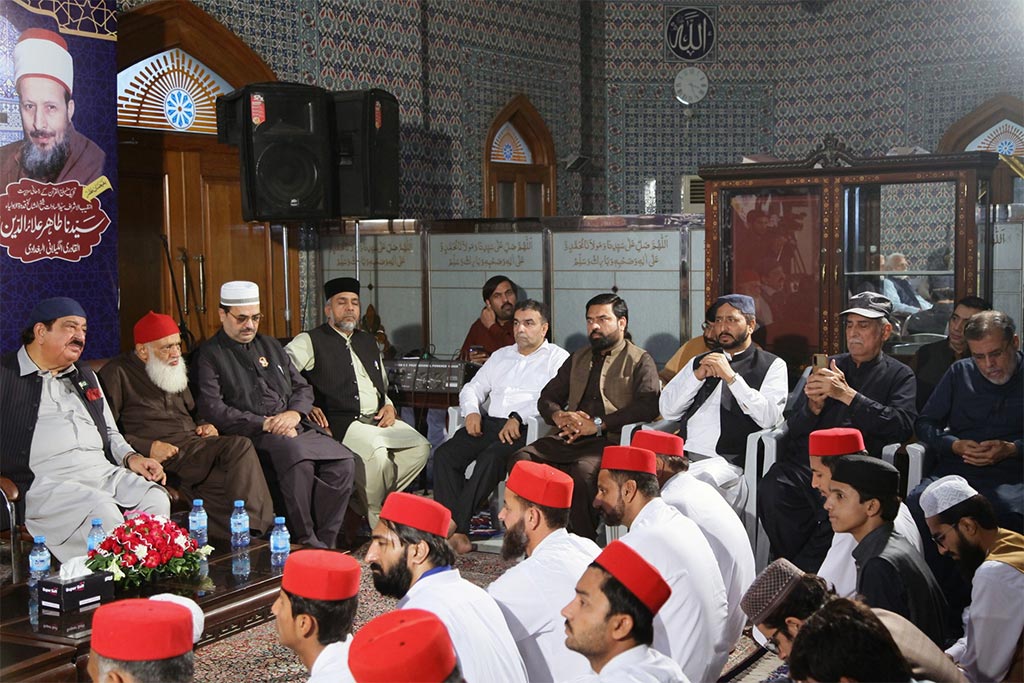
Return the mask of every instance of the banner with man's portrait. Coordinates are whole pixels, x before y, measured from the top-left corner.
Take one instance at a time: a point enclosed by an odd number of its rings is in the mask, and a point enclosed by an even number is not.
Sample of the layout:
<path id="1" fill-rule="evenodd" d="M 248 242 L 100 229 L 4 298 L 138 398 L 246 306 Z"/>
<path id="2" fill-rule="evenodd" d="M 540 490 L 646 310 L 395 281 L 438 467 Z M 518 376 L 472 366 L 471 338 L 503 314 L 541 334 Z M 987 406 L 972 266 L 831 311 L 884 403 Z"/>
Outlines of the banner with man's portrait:
<path id="1" fill-rule="evenodd" d="M 4 0 L 4 12 L 0 22 L 0 227 L 0 351 L 16 349 L 29 312 L 38 300 L 53 296 L 69 296 L 79 301 L 87 312 L 89 329 L 88 355 L 95 358 L 119 353 L 117 232 L 116 13 L 115 0 Z"/>

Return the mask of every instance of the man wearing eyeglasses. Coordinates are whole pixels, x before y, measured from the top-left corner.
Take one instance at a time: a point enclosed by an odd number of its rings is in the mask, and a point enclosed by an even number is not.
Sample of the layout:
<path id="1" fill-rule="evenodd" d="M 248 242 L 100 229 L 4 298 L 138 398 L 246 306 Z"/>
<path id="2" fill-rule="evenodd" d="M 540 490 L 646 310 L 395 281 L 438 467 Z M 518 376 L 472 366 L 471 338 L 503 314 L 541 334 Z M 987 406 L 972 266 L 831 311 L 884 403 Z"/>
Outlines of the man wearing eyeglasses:
<path id="1" fill-rule="evenodd" d="M 1024 433 L 1024 382 L 1022 378 L 1022 354 L 1014 322 L 1007 314 L 997 311 L 983 311 L 972 316 L 963 329 L 970 356 L 953 364 L 940 381 L 916 422 L 917 435 L 937 457 L 936 469 L 910 494 L 911 510 L 915 509 L 914 502 L 931 482 L 946 475 L 960 475 L 992 503 L 1001 526 L 1019 532 L 1024 531 L 1024 464 L 1022 460 L 1022 437 Z"/>
<path id="2" fill-rule="evenodd" d="M 782 359 L 759 348 L 751 339 L 757 324 L 754 299 L 745 294 L 727 294 L 716 299 L 713 331 L 716 336 L 716 349 L 693 359 L 664 388 L 659 401 L 660 414 L 667 420 L 681 420 L 680 436 L 686 438 L 686 451 L 691 460 L 690 473 L 719 491 L 737 513 L 742 514 L 748 493 L 741 465 L 748 435 L 756 431 L 777 426 L 783 420 L 783 411 L 788 395 L 787 366 Z"/>
<path id="3" fill-rule="evenodd" d="M 915 372 L 917 380 L 917 404 L 919 412 L 924 407 L 941 378 L 953 363 L 970 355 L 964 335 L 964 328 L 970 317 L 979 312 L 992 309 L 991 304 L 984 299 L 974 296 L 967 296 L 958 301 L 949 317 L 947 327 L 948 333 L 946 338 L 923 346 L 915 353 Z"/>
<path id="4" fill-rule="evenodd" d="M 921 495 L 920 501 L 930 534 L 940 553 L 948 554 L 971 585 L 971 605 L 964 618 L 965 636 L 945 651 L 972 681 L 1024 681 L 1024 548 L 1024 535 L 999 527 L 991 503 L 960 476 L 950 474 L 930 484 Z"/>
<path id="5" fill-rule="evenodd" d="M 258 284 L 245 281 L 231 281 L 221 287 L 219 312 L 222 329 L 199 348 L 197 361 L 197 406 L 200 417 L 211 423 L 223 434 L 235 434 L 250 437 L 258 453 L 278 510 L 284 510 L 294 542 L 315 547 L 334 548 L 353 486 L 355 464 L 352 452 L 332 438 L 308 417 L 314 402 L 314 390 L 294 367 L 279 342 L 272 337 L 257 334 L 261 319 Z"/>
<path id="6" fill-rule="evenodd" d="M 755 630 L 755 637 L 768 650 L 784 661 L 788 661 L 794 640 L 806 621 L 825 605 L 837 598 L 824 579 L 813 574 L 805 573 L 786 559 L 780 558 L 771 564 L 761 573 L 743 596 L 741 606 Z M 917 626 L 898 614 L 883 609 L 871 608 L 872 612 L 880 619 L 892 636 L 898 649 L 910 665 L 915 679 L 950 683 L 964 681 L 964 677 L 949 658 Z"/>

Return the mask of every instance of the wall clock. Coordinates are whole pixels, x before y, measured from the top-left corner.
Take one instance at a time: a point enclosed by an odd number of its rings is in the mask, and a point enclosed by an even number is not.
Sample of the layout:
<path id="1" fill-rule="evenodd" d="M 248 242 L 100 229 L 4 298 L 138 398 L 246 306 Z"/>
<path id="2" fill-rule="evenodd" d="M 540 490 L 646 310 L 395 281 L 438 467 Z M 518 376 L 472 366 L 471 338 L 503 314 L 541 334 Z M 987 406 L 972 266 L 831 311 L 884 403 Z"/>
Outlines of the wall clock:
<path id="1" fill-rule="evenodd" d="M 677 100 L 683 104 L 689 106 L 701 101 L 706 95 L 708 91 L 708 79 L 706 75 L 701 69 L 694 67 L 687 67 L 682 69 L 676 74 L 674 82 L 674 93 Z"/>

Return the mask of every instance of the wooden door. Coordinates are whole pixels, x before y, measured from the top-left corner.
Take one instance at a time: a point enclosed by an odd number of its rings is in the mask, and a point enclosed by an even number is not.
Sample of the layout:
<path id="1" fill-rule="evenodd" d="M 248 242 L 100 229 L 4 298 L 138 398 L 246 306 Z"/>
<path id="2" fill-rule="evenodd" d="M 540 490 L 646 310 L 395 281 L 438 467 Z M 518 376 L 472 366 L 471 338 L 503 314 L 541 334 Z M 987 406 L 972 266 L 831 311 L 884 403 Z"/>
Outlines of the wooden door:
<path id="1" fill-rule="evenodd" d="M 491 186 L 490 191 L 493 216 L 501 218 L 528 217 L 540 217 L 554 214 L 550 201 L 551 193 L 547 169 L 536 166 L 522 166 L 493 164 L 490 173 Z"/>
<path id="2" fill-rule="evenodd" d="M 231 279 L 249 279 L 260 284 L 263 313 L 267 316 L 259 331 L 276 336 L 290 335 L 284 324 L 285 298 L 283 228 L 242 221 L 238 153 L 235 148 L 219 144 L 213 134 L 179 133 L 150 117 L 132 119 L 150 129 L 119 128 L 119 252 L 122 347 L 131 348 L 133 324 L 150 309 L 182 318 L 198 341 L 213 335 L 219 327 L 218 305 L 220 284 Z M 153 0 L 119 15 L 118 38 L 118 70 L 123 70 L 175 47 L 235 88 L 251 83 L 277 80 L 269 66 L 239 38 L 193 3 L 183 0 Z M 298 249 L 288 249 L 290 310 L 298 310 Z M 145 92 L 159 92 L 150 81 Z M 147 72 L 154 80 L 163 73 Z"/>
<path id="3" fill-rule="evenodd" d="M 282 228 L 242 220 L 238 154 L 235 149 L 206 136 L 158 133 L 121 129 L 121 248 L 120 252 L 122 341 L 124 348 L 130 347 L 133 323 L 150 309 L 183 318 L 197 342 L 212 336 L 219 327 L 219 288 L 224 282 L 236 279 L 251 280 L 260 285 L 262 310 L 266 318 L 260 332 L 280 337 L 291 334 L 286 328 Z M 288 248 L 290 310 L 298 311 L 298 255 L 294 240 Z M 163 239 L 170 251 L 170 267 Z"/>

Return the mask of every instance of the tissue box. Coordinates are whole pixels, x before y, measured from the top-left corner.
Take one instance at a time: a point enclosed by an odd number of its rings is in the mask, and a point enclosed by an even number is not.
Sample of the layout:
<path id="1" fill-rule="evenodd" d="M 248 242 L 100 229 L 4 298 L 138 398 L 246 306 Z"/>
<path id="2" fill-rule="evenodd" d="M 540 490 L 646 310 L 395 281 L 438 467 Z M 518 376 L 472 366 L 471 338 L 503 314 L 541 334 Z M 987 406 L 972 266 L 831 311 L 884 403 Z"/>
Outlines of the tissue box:
<path id="1" fill-rule="evenodd" d="M 58 576 L 51 576 L 40 580 L 38 584 L 39 603 L 41 608 L 63 612 L 72 612 L 95 606 L 113 599 L 114 585 L 112 572 L 98 571 L 91 574 L 70 579 L 62 579 Z"/>
<path id="2" fill-rule="evenodd" d="M 63 612 L 47 609 L 43 609 L 39 611 L 38 629 L 40 633 L 52 634 L 65 638 L 77 639 L 88 636 L 91 632 L 92 611 L 100 604 L 96 602 L 90 607 L 85 607 L 82 611 L 70 612 Z"/>

